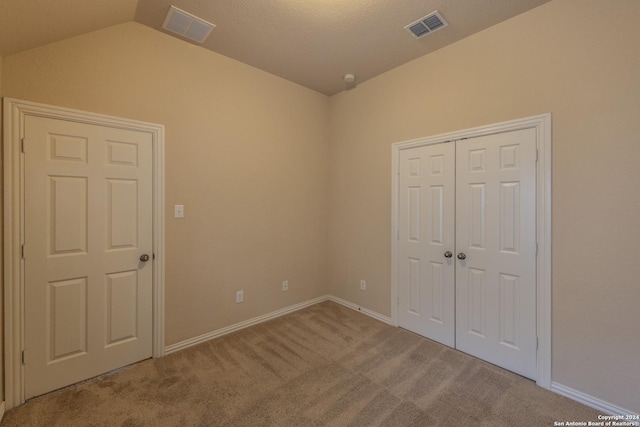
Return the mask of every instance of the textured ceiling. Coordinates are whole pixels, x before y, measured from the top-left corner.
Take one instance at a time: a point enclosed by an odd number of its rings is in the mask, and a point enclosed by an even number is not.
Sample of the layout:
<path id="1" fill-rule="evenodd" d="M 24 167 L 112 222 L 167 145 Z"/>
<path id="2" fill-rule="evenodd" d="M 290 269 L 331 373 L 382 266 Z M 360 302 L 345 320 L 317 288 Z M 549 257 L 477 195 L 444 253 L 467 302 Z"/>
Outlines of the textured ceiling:
<path id="1" fill-rule="evenodd" d="M 112 25 L 133 20 L 159 30 L 171 4 L 216 25 L 203 47 L 261 69 L 325 94 L 332 95 L 345 89 L 344 73 L 354 73 L 359 83 L 544 3 L 550 0 L 233 0 L 0 0 L 0 55 L 5 55 Z M 439 11 L 450 25 L 419 40 L 414 39 L 403 27 L 435 10 Z"/>

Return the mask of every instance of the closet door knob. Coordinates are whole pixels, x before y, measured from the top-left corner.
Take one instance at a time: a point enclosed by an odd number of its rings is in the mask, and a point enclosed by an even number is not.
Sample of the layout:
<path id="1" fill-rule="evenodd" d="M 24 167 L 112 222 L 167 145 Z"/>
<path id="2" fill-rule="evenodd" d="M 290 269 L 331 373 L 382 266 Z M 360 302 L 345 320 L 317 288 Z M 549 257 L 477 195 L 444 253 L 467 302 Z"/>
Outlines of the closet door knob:
<path id="1" fill-rule="evenodd" d="M 447 258 L 451 258 L 453 255 L 451 251 L 447 251 L 444 253 L 444 257 Z"/>
<path id="2" fill-rule="evenodd" d="M 457 256 L 458 259 L 462 260 L 466 259 L 466 255 L 465 254 L 461 252 L 461 254 L 460 252 Z"/>

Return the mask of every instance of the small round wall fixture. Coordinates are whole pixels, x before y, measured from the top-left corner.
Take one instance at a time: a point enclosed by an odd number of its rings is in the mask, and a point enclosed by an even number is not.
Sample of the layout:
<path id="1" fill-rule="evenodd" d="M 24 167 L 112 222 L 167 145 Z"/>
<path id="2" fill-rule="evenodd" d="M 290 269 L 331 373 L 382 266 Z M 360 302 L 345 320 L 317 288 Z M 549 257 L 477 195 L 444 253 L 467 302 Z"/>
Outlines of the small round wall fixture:
<path id="1" fill-rule="evenodd" d="M 355 75 L 351 73 L 348 73 L 344 75 L 344 82 L 348 84 L 354 83 L 355 81 Z"/>

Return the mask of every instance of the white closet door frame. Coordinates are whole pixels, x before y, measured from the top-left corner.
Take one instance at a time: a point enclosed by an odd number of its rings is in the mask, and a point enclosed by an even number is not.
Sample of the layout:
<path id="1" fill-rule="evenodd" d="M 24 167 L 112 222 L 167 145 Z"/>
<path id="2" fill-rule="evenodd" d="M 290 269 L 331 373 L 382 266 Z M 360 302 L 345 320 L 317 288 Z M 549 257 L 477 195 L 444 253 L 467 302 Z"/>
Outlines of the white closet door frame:
<path id="1" fill-rule="evenodd" d="M 155 259 L 153 266 L 153 298 L 152 353 L 153 357 L 161 357 L 164 353 L 164 273 L 165 269 L 164 256 L 164 126 L 160 125 L 14 99 L 4 98 L 4 105 L 4 216 L 3 220 L 4 242 L 4 372 L 5 408 L 10 409 L 24 402 L 24 372 L 22 362 L 22 351 L 24 343 L 24 267 L 21 251 L 24 234 L 24 165 L 21 153 L 21 140 L 23 136 L 25 116 L 30 115 L 140 131 L 151 134 L 153 142 L 153 204 L 153 252 Z"/>
<path id="2" fill-rule="evenodd" d="M 398 326 L 397 314 L 398 300 L 397 241 L 399 222 L 398 210 L 399 190 L 399 169 L 400 151 L 407 149 L 422 146 L 524 129 L 532 128 L 536 130 L 536 142 L 538 158 L 536 166 L 536 234 L 538 253 L 536 263 L 536 305 L 538 346 L 537 353 L 537 385 L 551 390 L 551 321 L 552 317 L 551 294 L 551 146 L 552 140 L 551 113 L 540 115 L 427 137 L 392 144 L 392 216 L 391 239 L 392 244 L 391 279 L 392 324 Z"/>

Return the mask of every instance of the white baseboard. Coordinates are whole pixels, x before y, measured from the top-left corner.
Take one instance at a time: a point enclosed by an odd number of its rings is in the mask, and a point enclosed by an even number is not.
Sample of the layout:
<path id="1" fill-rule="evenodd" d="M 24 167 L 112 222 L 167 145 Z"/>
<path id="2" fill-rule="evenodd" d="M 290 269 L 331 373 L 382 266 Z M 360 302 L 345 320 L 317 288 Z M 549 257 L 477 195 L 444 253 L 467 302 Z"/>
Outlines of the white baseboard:
<path id="1" fill-rule="evenodd" d="M 605 414 L 610 415 L 620 415 L 624 416 L 629 415 L 639 415 L 631 411 L 620 407 L 611 403 L 558 383 L 556 382 L 552 382 L 551 387 L 551 391 L 569 398 L 590 407 L 600 411 Z"/>
<path id="2" fill-rule="evenodd" d="M 260 316 L 232 325 L 192 338 L 164 347 L 164 356 L 199 344 L 222 336 L 251 326 L 294 312 L 321 302 L 329 300 L 340 304 L 360 312 L 384 323 L 391 324 L 391 318 L 367 309 L 332 295 L 326 295 L 297 304 Z"/>
<path id="3" fill-rule="evenodd" d="M 325 295 L 269 313 L 232 325 L 186 340 L 165 347 L 164 352 L 165 355 L 185 349 L 190 347 L 219 337 L 260 323 L 282 316 L 289 313 L 294 312 L 318 303 L 328 300 L 329 296 Z"/>
<path id="4" fill-rule="evenodd" d="M 332 301 L 352 309 L 358 311 L 375 319 L 387 324 L 392 325 L 391 317 L 380 314 L 376 312 L 359 306 L 351 302 L 332 295 L 328 295 L 328 299 Z"/>

